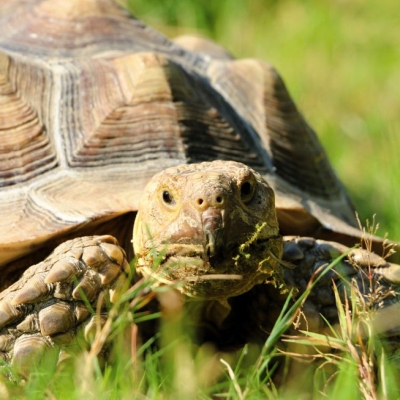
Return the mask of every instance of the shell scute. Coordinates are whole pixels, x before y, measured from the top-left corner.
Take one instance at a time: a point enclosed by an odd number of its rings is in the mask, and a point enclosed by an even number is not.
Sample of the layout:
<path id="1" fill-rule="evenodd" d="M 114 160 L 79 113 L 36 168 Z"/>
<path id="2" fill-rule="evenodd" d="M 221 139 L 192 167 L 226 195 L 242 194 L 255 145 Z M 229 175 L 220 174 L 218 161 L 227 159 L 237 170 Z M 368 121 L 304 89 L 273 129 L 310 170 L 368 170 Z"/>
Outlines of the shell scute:
<path id="1" fill-rule="evenodd" d="M 3 6 L 5 11 L 0 17 L 0 127 L 8 147 L 0 148 L 0 177 L 4 170 L 4 183 L 13 188 L 12 195 L 0 193 L 0 218 L 5 236 L 0 244 L 0 265 L 6 264 L 45 244 L 48 239 L 78 229 L 85 229 L 101 220 L 136 210 L 145 184 L 157 172 L 178 163 L 207 161 L 217 159 L 242 161 L 270 179 L 278 194 L 278 204 L 287 197 L 292 203 L 287 214 L 298 208 L 313 217 L 297 227 L 301 235 L 315 231 L 313 224 L 331 226 L 345 234 L 356 234 L 348 228 L 355 224 L 353 209 L 341 184 L 331 169 L 322 146 L 292 101 L 279 74 L 269 64 L 254 60 L 237 60 L 206 41 L 182 40 L 182 47 L 150 29 L 109 0 L 63 1 L 33 0 L 32 2 Z M 309 207 L 310 194 L 313 204 Z"/>

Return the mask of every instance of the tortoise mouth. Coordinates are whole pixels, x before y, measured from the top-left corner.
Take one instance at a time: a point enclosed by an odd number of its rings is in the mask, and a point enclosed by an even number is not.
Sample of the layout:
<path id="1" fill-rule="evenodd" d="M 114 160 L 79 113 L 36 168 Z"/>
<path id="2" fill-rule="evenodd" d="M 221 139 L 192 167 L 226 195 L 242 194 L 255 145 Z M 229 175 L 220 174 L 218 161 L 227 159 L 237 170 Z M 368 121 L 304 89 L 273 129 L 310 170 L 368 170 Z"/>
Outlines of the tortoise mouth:
<path id="1" fill-rule="evenodd" d="M 157 270 L 152 270 L 147 266 L 143 266 L 141 270 L 142 274 L 153 279 L 155 286 L 161 286 L 165 285 L 174 287 L 184 294 L 196 300 L 206 300 L 225 299 L 242 293 L 248 290 L 254 284 L 249 284 L 255 274 L 240 274 L 217 271 L 216 269 L 205 264 L 200 255 L 181 257 L 171 256 L 158 267 Z"/>
<path id="2" fill-rule="evenodd" d="M 256 284 L 266 278 L 260 268 L 261 263 L 268 257 L 269 239 L 256 240 L 243 251 L 242 245 L 233 244 L 223 248 L 216 254 L 210 257 L 205 246 L 198 244 L 172 244 L 168 245 L 162 259 L 157 265 L 153 266 L 150 261 L 138 265 L 138 269 L 143 275 L 154 279 L 155 286 L 164 285 L 175 285 L 184 294 L 196 299 L 215 299 L 226 298 L 238 295 L 248 290 Z"/>
<path id="3" fill-rule="evenodd" d="M 234 279 L 239 280 L 243 279 L 243 274 L 234 274 L 230 273 L 231 262 L 228 261 L 232 259 L 221 255 L 210 258 L 205 251 L 194 252 L 192 251 L 185 255 L 167 254 L 161 265 L 165 272 L 169 273 L 169 275 L 175 275 L 173 270 L 178 269 L 180 278 L 185 280 L 194 282 L 202 279 L 215 280 Z M 185 276 L 181 276 L 183 271 Z"/>

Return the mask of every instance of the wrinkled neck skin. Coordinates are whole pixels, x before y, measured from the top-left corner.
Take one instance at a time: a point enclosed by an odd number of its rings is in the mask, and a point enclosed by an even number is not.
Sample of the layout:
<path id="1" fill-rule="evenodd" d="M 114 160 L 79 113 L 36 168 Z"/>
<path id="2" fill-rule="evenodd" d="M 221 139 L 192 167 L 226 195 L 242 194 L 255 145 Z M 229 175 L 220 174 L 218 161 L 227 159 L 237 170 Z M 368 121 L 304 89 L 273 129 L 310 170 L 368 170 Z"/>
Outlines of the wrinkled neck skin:
<path id="1" fill-rule="evenodd" d="M 185 165 L 167 170 L 155 176 L 149 183 L 145 191 L 135 222 L 133 240 L 137 263 L 137 271 L 144 276 L 153 279 L 153 286 L 170 285 L 181 291 L 190 301 L 201 301 L 206 317 L 219 325 L 230 312 L 228 299 L 249 291 L 254 285 L 267 281 L 273 281 L 278 284 L 282 283 L 279 261 L 282 255 L 282 239 L 280 235 L 275 211 L 273 191 L 263 179 L 254 171 L 240 163 L 216 161 L 211 163 Z"/>

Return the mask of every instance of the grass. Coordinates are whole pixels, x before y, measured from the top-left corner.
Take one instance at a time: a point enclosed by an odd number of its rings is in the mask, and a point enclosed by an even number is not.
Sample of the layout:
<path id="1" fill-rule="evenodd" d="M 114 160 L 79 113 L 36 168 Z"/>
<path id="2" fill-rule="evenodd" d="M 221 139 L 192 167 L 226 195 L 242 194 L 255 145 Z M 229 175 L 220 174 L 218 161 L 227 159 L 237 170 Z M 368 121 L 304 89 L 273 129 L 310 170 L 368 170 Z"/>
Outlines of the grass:
<path id="1" fill-rule="evenodd" d="M 400 28 L 397 3 L 391 0 L 375 2 L 335 0 L 330 2 L 315 0 L 298 1 L 294 0 L 222 0 L 218 1 L 198 0 L 187 1 L 183 0 L 127 0 L 133 13 L 170 37 L 186 33 L 198 33 L 212 38 L 227 48 L 238 58 L 257 58 L 271 62 L 280 72 L 300 109 L 319 135 L 339 176 L 347 188 L 363 221 L 375 214 L 381 226 L 380 236 L 388 232 L 391 239 L 400 241 L 400 227 L 397 222 L 400 214 L 400 164 L 398 153 L 400 146 L 400 101 L 399 46 Z"/>
<path id="2" fill-rule="evenodd" d="M 235 352 L 217 352 L 207 345 L 198 346 L 193 343 L 186 314 L 180 304 L 174 301 L 174 291 L 165 287 L 157 289 L 160 295 L 167 296 L 165 303 L 171 309 L 164 309 L 163 315 L 143 313 L 142 307 L 153 298 L 154 292 L 148 290 L 153 282 L 142 280 L 127 291 L 125 287 L 111 309 L 107 318 L 93 331 L 90 348 L 67 358 L 57 367 L 55 353 L 47 355 L 40 366 L 35 367 L 26 379 L 22 379 L 8 365 L 0 369 L 0 394 L 2 399 L 100 399 L 104 400 L 131 399 L 250 399 L 332 398 L 355 399 L 392 399 L 400 397 L 400 386 L 396 364 L 389 360 L 385 345 L 373 332 L 371 321 L 376 313 L 376 309 L 371 309 L 355 285 L 346 282 L 348 296 L 340 295 L 338 289 L 334 290 L 339 319 L 335 326 L 327 325 L 329 335 L 307 332 L 297 336 L 284 335 L 297 319 L 302 305 L 316 283 L 333 267 L 341 261 L 339 257 L 316 276 L 304 293 L 296 298 L 289 294 L 275 325 L 263 346 L 250 344 Z M 161 327 L 159 335 L 142 344 L 137 335 L 137 327 L 154 318 L 161 318 Z M 107 361 L 102 360 L 102 349 L 105 343 L 112 343 Z M 154 340 L 159 340 L 161 347 L 153 347 Z M 275 387 L 276 378 L 282 382 Z"/>

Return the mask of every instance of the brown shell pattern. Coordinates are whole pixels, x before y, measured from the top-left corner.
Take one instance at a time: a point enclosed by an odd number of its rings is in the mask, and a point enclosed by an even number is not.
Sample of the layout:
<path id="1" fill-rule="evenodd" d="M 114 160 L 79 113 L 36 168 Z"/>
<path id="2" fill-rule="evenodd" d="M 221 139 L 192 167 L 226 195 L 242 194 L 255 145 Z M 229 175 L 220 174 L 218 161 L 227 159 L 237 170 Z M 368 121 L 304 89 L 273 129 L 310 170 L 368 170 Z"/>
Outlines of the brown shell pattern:
<path id="1" fill-rule="evenodd" d="M 263 174 L 277 192 L 278 214 L 282 210 L 282 226 L 303 234 L 312 234 L 318 219 L 327 228 L 346 234 L 354 223 L 353 209 L 342 186 L 336 177 L 315 134 L 298 111 L 277 72 L 267 63 L 255 60 L 235 60 L 226 52 L 208 41 L 181 39 L 176 44 L 149 28 L 110 0 L 2 0 L 0 5 L 0 229 L 2 236 L 0 247 L 0 266 L 39 247 L 47 240 L 87 225 L 88 221 L 107 219 L 136 209 L 143 187 L 154 173 L 174 164 L 219 159 L 241 161 Z M 287 214 L 299 213 L 303 219 L 296 229 Z"/>

